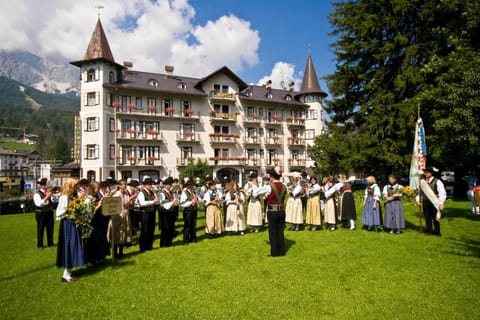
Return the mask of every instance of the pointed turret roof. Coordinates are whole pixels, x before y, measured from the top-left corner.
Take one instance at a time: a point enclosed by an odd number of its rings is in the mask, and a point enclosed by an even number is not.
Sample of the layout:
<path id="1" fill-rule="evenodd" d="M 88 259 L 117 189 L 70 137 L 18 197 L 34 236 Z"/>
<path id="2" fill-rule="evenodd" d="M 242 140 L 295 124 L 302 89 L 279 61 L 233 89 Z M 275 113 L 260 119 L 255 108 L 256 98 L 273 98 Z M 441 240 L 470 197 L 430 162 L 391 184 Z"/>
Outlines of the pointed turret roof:
<path id="1" fill-rule="evenodd" d="M 95 61 L 101 60 L 110 62 L 116 64 L 112 53 L 107 39 L 101 22 L 99 17 L 86 51 L 84 55 L 83 60 L 72 62 L 70 63 L 74 65 L 79 66 L 88 61 Z"/>
<path id="2" fill-rule="evenodd" d="M 299 92 L 296 96 L 308 94 L 317 94 L 325 97 L 328 95 L 320 87 L 315 69 L 313 63 L 311 56 L 309 54 L 308 58 L 301 87 Z"/>

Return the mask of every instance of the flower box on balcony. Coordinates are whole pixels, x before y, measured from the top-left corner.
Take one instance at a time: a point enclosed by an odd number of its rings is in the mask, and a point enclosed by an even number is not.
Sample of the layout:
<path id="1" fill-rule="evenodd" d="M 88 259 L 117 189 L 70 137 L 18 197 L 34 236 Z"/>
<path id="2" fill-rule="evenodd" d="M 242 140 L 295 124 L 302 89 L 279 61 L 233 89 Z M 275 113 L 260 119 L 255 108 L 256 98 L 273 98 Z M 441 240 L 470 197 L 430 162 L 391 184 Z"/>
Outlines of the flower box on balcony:
<path id="1" fill-rule="evenodd" d="M 217 112 L 214 110 L 212 109 L 208 112 L 210 112 L 210 115 L 215 116 Z"/>
<path id="2" fill-rule="evenodd" d="M 279 140 L 279 136 L 273 136 L 272 138 L 275 143 L 277 143 Z"/>
<path id="3" fill-rule="evenodd" d="M 136 158 L 132 156 L 128 156 L 127 159 L 128 161 L 133 162 L 137 159 Z"/>
<path id="4" fill-rule="evenodd" d="M 114 160 L 120 160 L 121 158 L 121 157 L 117 155 L 117 156 L 114 157 Z"/>
<path id="5" fill-rule="evenodd" d="M 280 116 L 278 115 L 273 115 L 272 118 L 274 121 L 279 121 L 280 120 Z"/>
<path id="6" fill-rule="evenodd" d="M 128 104 L 127 107 L 128 110 L 133 111 L 131 110 L 136 110 L 136 105 L 134 104 Z"/>
<path id="7" fill-rule="evenodd" d="M 153 135 L 157 135 L 159 133 L 155 130 L 147 130 L 147 134 Z"/>
<path id="8" fill-rule="evenodd" d="M 277 163 L 281 160 L 278 158 L 273 158 L 272 160 L 273 162 Z"/>
<path id="9" fill-rule="evenodd" d="M 131 134 L 135 134 L 136 133 L 135 129 L 131 128 L 129 128 L 128 130 L 127 128 L 127 133 Z"/>
<path id="10" fill-rule="evenodd" d="M 148 106 L 147 109 L 148 112 L 155 112 L 156 110 L 156 106 Z"/>
<path id="11" fill-rule="evenodd" d="M 156 160 L 158 159 L 154 156 L 150 156 L 146 159 L 150 162 L 152 162 Z"/>
<path id="12" fill-rule="evenodd" d="M 287 160 L 290 165 L 294 160 L 293 158 L 292 158 L 290 158 Z"/>
<path id="13" fill-rule="evenodd" d="M 121 129 L 115 129 L 114 132 L 116 133 L 120 133 L 121 131 Z"/>
<path id="14" fill-rule="evenodd" d="M 190 138 L 194 136 L 194 133 L 189 131 L 187 132 L 186 133 L 185 131 L 184 136 Z"/>
<path id="15" fill-rule="evenodd" d="M 253 120 L 257 120 L 259 116 L 258 115 L 254 113 L 255 114 L 252 114 L 248 117 Z"/>
<path id="16" fill-rule="evenodd" d="M 120 102 L 116 101 L 112 103 L 112 107 L 116 108 L 120 108 L 121 106 Z"/>
<path id="17" fill-rule="evenodd" d="M 187 161 L 190 163 L 193 163 L 195 160 L 195 158 L 193 157 L 187 157 Z"/>
<path id="18" fill-rule="evenodd" d="M 292 121 L 296 118 L 292 116 L 291 116 L 287 116 L 286 119 L 288 121 Z"/>
<path id="19" fill-rule="evenodd" d="M 194 110 L 190 108 L 186 109 L 184 111 L 185 114 L 190 115 L 194 113 Z"/>
<path id="20" fill-rule="evenodd" d="M 176 110 L 172 107 L 167 107 L 169 108 L 165 108 L 165 112 L 168 113 L 172 113 Z"/>

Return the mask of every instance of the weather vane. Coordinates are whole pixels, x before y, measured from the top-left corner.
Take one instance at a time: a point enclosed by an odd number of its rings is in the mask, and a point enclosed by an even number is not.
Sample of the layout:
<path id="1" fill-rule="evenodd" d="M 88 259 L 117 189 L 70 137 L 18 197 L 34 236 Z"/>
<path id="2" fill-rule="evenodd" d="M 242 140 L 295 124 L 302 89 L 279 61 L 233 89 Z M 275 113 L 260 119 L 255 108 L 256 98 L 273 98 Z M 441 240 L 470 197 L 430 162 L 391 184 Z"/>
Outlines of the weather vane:
<path id="1" fill-rule="evenodd" d="M 95 7 L 97 10 L 98 17 L 100 18 L 102 8 L 103 10 L 104 8 L 104 7 L 102 3 L 97 3 Z"/>

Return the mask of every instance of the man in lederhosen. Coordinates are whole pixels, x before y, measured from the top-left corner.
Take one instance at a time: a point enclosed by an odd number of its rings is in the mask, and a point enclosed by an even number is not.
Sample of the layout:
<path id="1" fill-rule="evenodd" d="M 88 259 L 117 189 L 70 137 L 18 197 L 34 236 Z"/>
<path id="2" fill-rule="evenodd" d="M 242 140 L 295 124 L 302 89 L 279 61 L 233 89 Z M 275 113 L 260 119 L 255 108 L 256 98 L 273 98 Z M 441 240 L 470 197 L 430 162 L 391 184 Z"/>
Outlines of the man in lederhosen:
<path id="1" fill-rule="evenodd" d="M 174 179 L 171 177 L 167 177 L 163 183 L 164 187 L 163 188 L 158 195 L 160 201 L 159 204 L 159 215 L 160 219 L 159 223 L 160 235 L 160 247 L 170 247 L 172 244 L 175 232 L 176 210 L 177 205 L 178 207 L 178 199 L 177 195 L 172 190 L 172 184 L 174 183 Z"/>
<path id="2" fill-rule="evenodd" d="M 274 257 L 285 255 L 285 243 L 284 239 L 285 217 L 285 210 L 284 203 L 287 192 L 286 186 L 279 180 L 281 176 L 281 172 L 279 167 L 271 168 L 267 173 L 269 174 L 270 182 L 269 184 L 259 189 L 256 193 L 258 195 L 266 195 L 265 201 L 267 209 L 267 214 L 268 218 L 270 249 L 271 247 L 270 256 Z"/>
<path id="3" fill-rule="evenodd" d="M 425 220 L 426 229 L 425 234 L 428 235 L 434 235 L 441 236 L 440 227 L 440 217 L 437 217 L 437 209 L 431 201 L 424 195 L 421 204 L 418 195 L 417 198 L 417 204 L 422 206 Z M 435 168 L 431 167 L 427 167 L 424 171 L 425 181 L 430 189 L 434 192 L 438 199 L 440 211 L 444 209 L 444 203 L 446 199 L 446 191 L 443 182 L 439 179 L 434 176 L 434 172 L 439 171 Z M 433 222 L 433 228 L 431 227 Z"/>
<path id="4" fill-rule="evenodd" d="M 33 198 L 35 206 L 36 217 L 37 227 L 37 248 L 41 249 L 45 246 L 43 246 L 44 231 L 46 229 L 47 238 L 47 242 L 48 246 L 53 246 L 54 219 L 53 210 L 53 204 L 51 200 L 52 193 L 47 190 L 47 178 L 42 178 L 37 181 L 37 185 L 39 185 L 39 187 Z"/>

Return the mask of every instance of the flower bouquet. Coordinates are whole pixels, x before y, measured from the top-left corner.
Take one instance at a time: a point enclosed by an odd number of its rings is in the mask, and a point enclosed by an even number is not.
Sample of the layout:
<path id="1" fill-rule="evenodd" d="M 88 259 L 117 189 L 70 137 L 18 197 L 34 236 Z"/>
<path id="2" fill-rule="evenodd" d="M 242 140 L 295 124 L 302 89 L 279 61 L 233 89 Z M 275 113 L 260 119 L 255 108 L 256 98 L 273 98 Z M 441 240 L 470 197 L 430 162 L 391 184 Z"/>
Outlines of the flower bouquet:
<path id="1" fill-rule="evenodd" d="M 95 212 L 95 201 L 87 199 L 81 199 L 77 198 L 69 202 L 67 209 L 67 217 L 75 222 L 76 227 L 80 233 L 82 240 L 90 237 L 93 231 L 91 220 Z"/>

